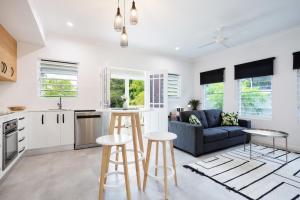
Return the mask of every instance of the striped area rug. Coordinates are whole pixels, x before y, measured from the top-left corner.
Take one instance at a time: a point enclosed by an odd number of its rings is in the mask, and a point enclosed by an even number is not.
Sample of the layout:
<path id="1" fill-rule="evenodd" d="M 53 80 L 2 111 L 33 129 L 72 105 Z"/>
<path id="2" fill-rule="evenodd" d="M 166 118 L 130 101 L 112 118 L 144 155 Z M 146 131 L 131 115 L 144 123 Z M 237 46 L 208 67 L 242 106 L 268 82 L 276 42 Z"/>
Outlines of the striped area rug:
<path id="1" fill-rule="evenodd" d="M 243 147 L 239 148 L 223 153 L 214 156 L 206 159 L 200 159 L 193 163 L 183 166 L 199 174 L 207 177 L 224 186 L 228 189 L 233 191 L 241 195 L 247 199 L 256 200 L 291 200 L 300 199 L 300 154 L 288 152 L 288 161 L 286 164 L 286 152 L 278 149 L 277 148 L 273 154 L 273 149 L 264 146 L 252 145 L 252 156 L 256 158 L 250 160 L 248 147 L 245 151 Z M 267 156 L 260 156 L 263 154 Z"/>

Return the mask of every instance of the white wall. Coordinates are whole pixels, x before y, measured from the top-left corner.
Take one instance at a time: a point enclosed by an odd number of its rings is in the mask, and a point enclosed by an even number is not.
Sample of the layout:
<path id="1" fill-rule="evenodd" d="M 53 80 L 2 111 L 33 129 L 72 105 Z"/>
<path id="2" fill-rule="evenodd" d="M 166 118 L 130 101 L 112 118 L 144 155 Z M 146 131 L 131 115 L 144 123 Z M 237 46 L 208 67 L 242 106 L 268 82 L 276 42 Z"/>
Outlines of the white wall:
<path id="1" fill-rule="evenodd" d="M 41 48 L 27 43 L 18 43 L 18 58 L 17 62 L 18 68 L 18 78 L 16 83 L 10 83 L 0 82 L 0 107 L 5 108 L 10 105 L 25 105 L 29 109 L 43 109 L 56 108 L 57 98 L 52 99 L 46 98 L 42 98 L 38 96 L 38 60 L 44 58 L 67 61 L 79 62 L 79 96 L 76 98 L 71 98 L 63 99 L 63 104 L 65 108 L 78 109 L 100 108 L 100 69 L 107 66 L 114 67 L 134 68 L 144 70 L 167 70 L 172 73 L 179 73 L 182 77 L 182 97 L 178 99 L 169 99 L 169 110 L 173 110 L 178 106 L 185 106 L 193 94 L 191 78 L 193 78 L 193 68 L 192 63 L 184 59 L 155 53 L 142 50 L 132 50 L 130 47 L 126 49 L 121 49 L 117 43 L 115 47 L 103 47 L 78 40 L 72 40 L 57 36 L 51 36 L 47 38 L 46 47 Z"/>
<path id="2" fill-rule="evenodd" d="M 201 90 L 199 73 L 205 71 L 219 68 L 226 67 L 225 75 L 224 98 L 224 111 L 238 111 L 236 90 L 237 86 L 237 81 L 234 80 L 234 65 L 266 58 L 271 57 L 276 57 L 275 64 L 275 73 L 272 80 L 272 96 L 273 115 L 271 120 L 264 120 L 252 119 L 253 127 L 260 128 L 267 128 L 285 131 L 290 133 L 289 141 L 289 148 L 300 151 L 300 126 L 297 120 L 297 72 L 292 69 L 293 63 L 293 58 L 292 53 L 300 50 L 300 27 L 297 28 L 293 29 L 270 36 L 259 40 L 239 46 L 227 49 L 221 52 L 196 59 L 195 64 L 195 73 L 194 77 L 195 83 L 195 93 L 201 98 Z M 259 142 L 268 143 L 270 141 L 258 139 Z M 284 145 L 281 141 L 277 140 L 279 145 Z"/>

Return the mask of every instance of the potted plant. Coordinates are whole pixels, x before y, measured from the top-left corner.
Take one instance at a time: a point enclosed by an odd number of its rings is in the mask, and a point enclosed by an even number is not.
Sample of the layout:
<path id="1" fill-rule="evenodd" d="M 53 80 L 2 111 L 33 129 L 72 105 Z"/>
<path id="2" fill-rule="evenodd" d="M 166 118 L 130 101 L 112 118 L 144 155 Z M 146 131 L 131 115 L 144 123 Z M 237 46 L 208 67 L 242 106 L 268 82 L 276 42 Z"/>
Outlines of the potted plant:
<path id="1" fill-rule="evenodd" d="M 198 106 L 200 105 L 200 101 L 196 99 L 191 99 L 189 102 L 189 104 L 192 108 L 192 110 L 197 110 Z"/>

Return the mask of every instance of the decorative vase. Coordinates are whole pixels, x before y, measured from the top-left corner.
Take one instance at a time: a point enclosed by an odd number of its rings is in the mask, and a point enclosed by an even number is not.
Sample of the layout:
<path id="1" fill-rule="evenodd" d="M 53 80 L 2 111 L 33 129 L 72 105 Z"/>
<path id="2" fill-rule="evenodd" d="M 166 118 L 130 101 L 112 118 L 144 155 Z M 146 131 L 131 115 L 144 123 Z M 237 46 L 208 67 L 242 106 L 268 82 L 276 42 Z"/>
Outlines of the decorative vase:
<path id="1" fill-rule="evenodd" d="M 123 103 L 123 109 L 128 109 L 128 103 L 129 102 L 125 101 Z"/>

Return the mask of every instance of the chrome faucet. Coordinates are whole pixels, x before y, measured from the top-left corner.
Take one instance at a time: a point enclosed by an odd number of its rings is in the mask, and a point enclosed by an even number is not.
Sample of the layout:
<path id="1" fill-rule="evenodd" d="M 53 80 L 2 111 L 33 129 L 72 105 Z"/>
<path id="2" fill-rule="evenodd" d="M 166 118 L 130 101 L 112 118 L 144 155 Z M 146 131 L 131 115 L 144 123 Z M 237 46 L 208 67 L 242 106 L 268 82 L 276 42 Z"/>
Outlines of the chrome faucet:
<path id="1" fill-rule="evenodd" d="M 63 98 L 59 97 L 59 103 L 57 103 L 58 108 L 61 110 L 62 108 L 62 99 Z"/>

